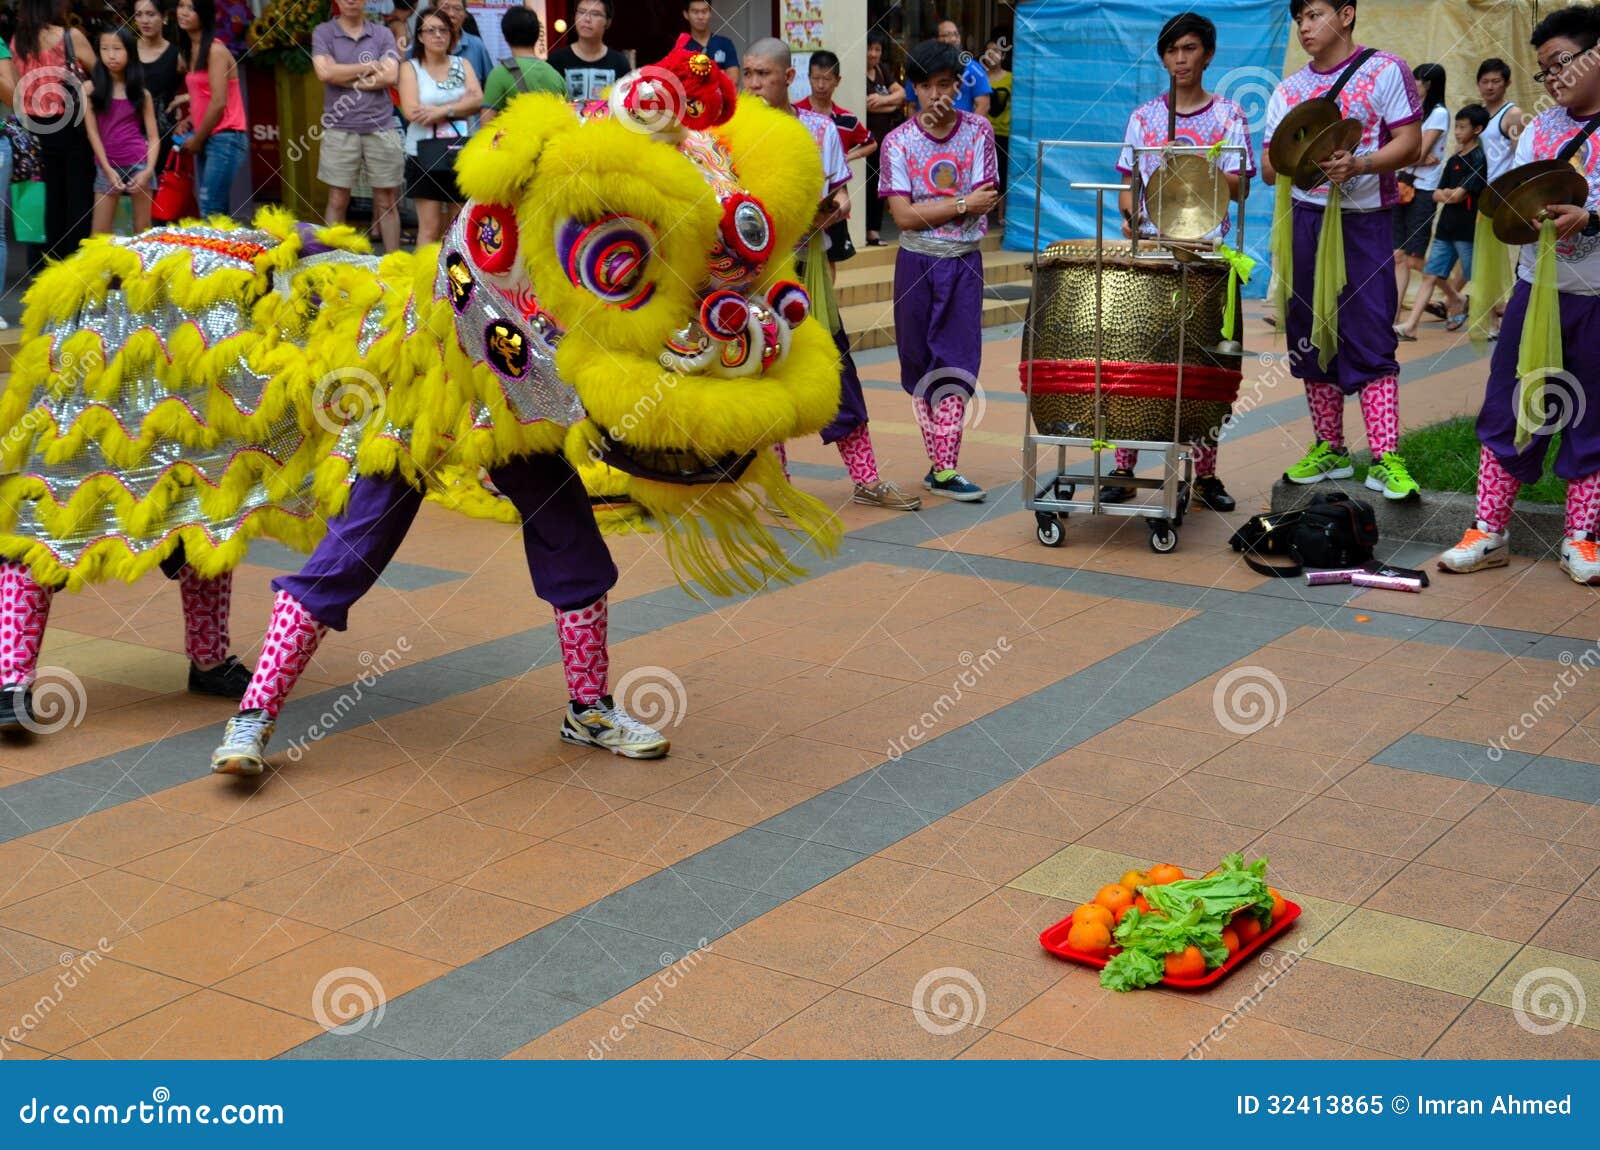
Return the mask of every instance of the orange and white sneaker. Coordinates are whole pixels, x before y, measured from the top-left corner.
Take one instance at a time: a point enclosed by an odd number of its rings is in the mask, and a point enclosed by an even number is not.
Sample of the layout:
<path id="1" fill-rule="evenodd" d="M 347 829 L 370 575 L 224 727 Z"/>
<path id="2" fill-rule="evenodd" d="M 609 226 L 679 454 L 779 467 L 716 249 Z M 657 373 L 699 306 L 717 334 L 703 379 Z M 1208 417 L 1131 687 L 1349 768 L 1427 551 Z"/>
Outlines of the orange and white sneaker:
<path id="1" fill-rule="evenodd" d="M 1575 582 L 1586 585 L 1600 583 L 1600 545 L 1588 534 L 1564 540 L 1561 549 L 1560 565 Z"/>
<path id="2" fill-rule="evenodd" d="M 1509 532 L 1495 532 L 1487 530 L 1487 524 L 1479 521 L 1466 531 L 1460 542 L 1439 556 L 1438 563 L 1439 570 L 1460 573 L 1467 573 L 1506 565 L 1509 560 Z"/>

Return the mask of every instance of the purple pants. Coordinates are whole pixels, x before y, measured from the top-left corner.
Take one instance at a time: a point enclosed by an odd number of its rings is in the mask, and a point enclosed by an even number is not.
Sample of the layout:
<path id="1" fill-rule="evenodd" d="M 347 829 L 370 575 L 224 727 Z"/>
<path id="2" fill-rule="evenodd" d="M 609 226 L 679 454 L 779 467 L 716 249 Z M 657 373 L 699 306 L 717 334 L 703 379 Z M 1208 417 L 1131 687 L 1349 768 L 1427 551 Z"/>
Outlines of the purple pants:
<path id="1" fill-rule="evenodd" d="M 512 501 L 522 518 L 525 551 L 536 594 L 560 611 L 580 610 L 599 600 L 617 582 L 617 571 L 598 528 L 583 484 L 565 458 L 554 453 L 516 457 L 489 472 L 496 487 Z M 421 505 L 424 493 L 398 478 L 360 476 L 354 483 L 346 510 L 330 521 L 328 532 L 298 573 L 273 579 L 273 589 L 291 594 L 317 622 L 339 632 L 346 629 L 349 609 L 370 589 L 395 555 Z"/>
<path id="2" fill-rule="evenodd" d="M 894 282 L 894 316 L 903 390 L 915 397 L 926 399 L 949 391 L 953 384 L 970 394 L 981 364 L 984 272 L 980 252 L 951 257 L 931 257 L 902 248 L 898 251 Z"/>
<path id="3" fill-rule="evenodd" d="M 1564 372 L 1543 379 L 1548 431 L 1537 431 L 1524 449 L 1516 450 L 1518 378 L 1517 363 L 1522 331 L 1532 286 L 1519 278 L 1507 302 L 1499 338 L 1492 355 L 1484 403 L 1475 425 L 1479 440 L 1514 478 L 1528 484 L 1540 478 L 1551 434 L 1561 433 L 1553 472 L 1572 482 L 1600 472 L 1600 334 L 1600 296 L 1559 293 Z"/>
<path id="4" fill-rule="evenodd" d="M 862 385 L 849 350 L 849 340 L 841 325 L 834 330 L 833 337 L 840 356 L 841 369 L 840 386 L 840 404 L 834 420 L 820 432 L 824 444 L 835 444 L 869 422 Z"/>
<path id="5" fill-rule="evenodd" d="M 1291 374 L 1302 380 L 1336 384 L 1347 395 L 1356 394 L 1366 383 L 1398 375 L 1397 338 L 1393 328 L 1398 307 L 1398 290 L 1394 271 L 1392 210 L 1343 213 L 1347 285 L 1338 300 L 1338 349 L 1327 370 L 1322 369 L 1311 341 L 1315 263 L 1324 210 L 1318 206 L 1293 203 L 1293 282 L 1285 319 Z"/>

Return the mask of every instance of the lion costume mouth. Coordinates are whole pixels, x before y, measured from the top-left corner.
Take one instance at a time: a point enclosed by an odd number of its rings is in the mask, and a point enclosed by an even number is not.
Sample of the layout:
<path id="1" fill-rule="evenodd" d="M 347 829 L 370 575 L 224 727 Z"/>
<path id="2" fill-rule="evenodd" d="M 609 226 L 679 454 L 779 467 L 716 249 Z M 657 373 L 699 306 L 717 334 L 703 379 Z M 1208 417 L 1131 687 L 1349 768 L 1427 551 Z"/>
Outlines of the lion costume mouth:
<path id="1" fill-rule="evenodd" d="M 730 453 L 712 462 L 691 451 L 628 449 L 602 433 L 597 444 L 601 462 L 632 477 L 655 482 L 684 486 L 737 482 L 755 459 L 756 451 Z"/>

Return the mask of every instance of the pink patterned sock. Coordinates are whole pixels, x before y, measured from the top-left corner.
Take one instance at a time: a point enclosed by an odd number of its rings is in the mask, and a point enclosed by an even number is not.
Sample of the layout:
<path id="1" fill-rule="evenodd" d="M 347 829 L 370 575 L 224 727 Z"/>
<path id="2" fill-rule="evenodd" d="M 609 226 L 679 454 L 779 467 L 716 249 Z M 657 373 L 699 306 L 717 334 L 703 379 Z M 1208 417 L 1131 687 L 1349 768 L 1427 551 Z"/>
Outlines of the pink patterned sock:
<path id="1" fill-rule="evenodd" d="M 957 466 L 962 435 L 962 425 L 966 403 L 965 396 L 960 394 L 947 394 L 941 398 L 933 414 L 933 463 L 936 471 L 954 470 Z"/>
<path id="2" fill-rule="evenodd" d="M 229 627 L 232 573 L 227 572 L 214 579 L 205 578 L 186 565 L 178 575 L 185 625 L 185 646 L 188 657 L 194 664 L 206 668 L 222 663 L 228 656 L 230 641 Z"/>
<path id="3" fill-rule="evenodd" d="M 1362 412 L 1370 450 L 1374 460 L 1396 449 L 1398 438 L 1398 382 L 1396 377 L 1390 376 L 1366 384 L 1359 393 Z"/>
<path id="4" fill-rule="evenodd" d="M 1195 474 L 1197 478 L 1215 476 L 1217 463 L 1218 450 L 1216 445 L 1196 442 L 1192 447 Z"/>
<path id="5" fill-rule="evenodd" d="M 785 446 L 781 441 L 773 445 L 773 450 L 779 461 L 783 471 L 785 480 L 791 479 L 789 471 Z"/>
<path id="6" fill-rule="evenodd" d="M 1568 538 L 1595 533 L 1597 520 L 1600 516 L 1600 473 L 1595 473 L 1569 484 L 1566 505 L 1565 533 Z"/>
<path id="7" fill-rule="evenodd" d="M 925 398 L 913 397 L 913 404 L 914 414 L 921 431 L 926 454 L 932 463 L 936 456 L 935 439 L 935 426 L 932 410 Z"/>
<path id="8" fill-rule="evenodd" d="M 564 669 L 570 698 L 582 704 L 592 704 L 608 693 L 609 654 L 607 642 L 608 620 L 608 599 L 603 596 L 592 605 L 575 611 L 555 611 Z"/>
<path id="9" fill-rule="evenodd" d="M 37 583 L 23 564 L 0 560 L 0 687 L 25 686 L 33 682 L 54 592 Z"/>
<path id="10" fill-rule="evenodd" d="M 1496 457 L 1486 446 L 1480 449 L 1480 472 L 1477 488 L 1477 518 L 1488 530 L 1498 533 L 1506 531 L 1512 516 L 1514 503 L 1521 484 L 1505 470 Z M 1570 525 L 1571 517 L 1571 489 L 1569 489 L 1568 518 Z"/>
<path id="11" fill-rule="evenodd" d="M 1114 468 L 1121 470 L 1133 471 L 1137 469 L 1138 460 L 1138 451 L 1130 449 L 1117 448 L 1114 453 Z"/>
<path id="12" fill-rule="evenodd" d="M 1317 438 L 1342 451 L 1344 447 L 1343 422 L 1344 395 L 1338 386 L 1327 383 L 1306 381 L 1305 385 L 1312 424 Z"/>
<path id="13" fill-rule="evenodd" d="M 836 444 L 854 484 L 869 486 L 879 483 L 880 477 L 867 425 L 862 424 Z"/>
<path id="14" fill-rule="evenodd" d="M 276 594 L 272 616 L 250 684 L 240 704 L 240 710 L 262 709 L 275 718 L 327 632 L 291 594 L 280 591 Z"/>

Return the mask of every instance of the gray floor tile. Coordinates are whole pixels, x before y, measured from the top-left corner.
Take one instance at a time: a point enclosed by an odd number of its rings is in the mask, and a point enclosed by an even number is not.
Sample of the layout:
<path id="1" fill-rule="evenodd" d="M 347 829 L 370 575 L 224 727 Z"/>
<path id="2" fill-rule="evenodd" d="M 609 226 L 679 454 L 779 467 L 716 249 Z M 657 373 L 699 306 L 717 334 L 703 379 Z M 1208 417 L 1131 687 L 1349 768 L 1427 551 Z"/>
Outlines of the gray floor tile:
<path id="1" fill-rule="evenodd" d="M 1593 804 L 1600 803 L 1600 766 L 1571 760 L 1542 756 L 1525 766 L 1506 785 L 1514 789 Z"/>
<path id="2" fill-rule="evenodd" d="M 783 903 L 780 897 L 733 886 L 669 869 L 627 886 L 579 912 L 581 918 L 683 946 L 698 947 L 716 939 Z"/>
<path id="3" fill-rule="evenodd" d="M 1372 757 L 1371 761 L 1387 766 L 1453 778 L 1497 785 L 1505 784 L 1533 761 L 1534 756 L 1514 750 L 1504 751 L 1498 761 L 1490 757 L 1489 747 L 1435 737 L 1412 734 L 1405 736 Z"/>
<path id="4" fill-rule="evenodd" d="M 677 961 L 691 947 L 622 930 L 602 923 L 566 917 L 471 963 L 466 969 L 475 976 L 489 978 L 504 988 L 525 987 L 591 1007 L 665 966 Z"/>
<path id="5" fill-rule="evenodd" d="M 756 828 L 752 828 L 676 864 L 676 872 L 704 877 L 727 884 L 784 898 L 790 898 L 813 887 L 861 861 L 865 854 L 823 843 L 806 841 Z"/>
<path id="6" fill-rule="evenodd" d="M 865 855 L 872 854 L 921 829 L 938 816 L 909 808 L 903 804 L 895 806 L 836 791 L 823 793 L 763 822 L 761 829 L 803 840 L 839 847 Z"/>
<path id="7" fill-rule="evenodd" d="M 833 789 L 836 793 L 853 795 L 894 806 L 904 807 L 938 817 L 948 814 L 999 785 L 1003 780 L 953 768 L 907 758 L 883 764 Z"/>

